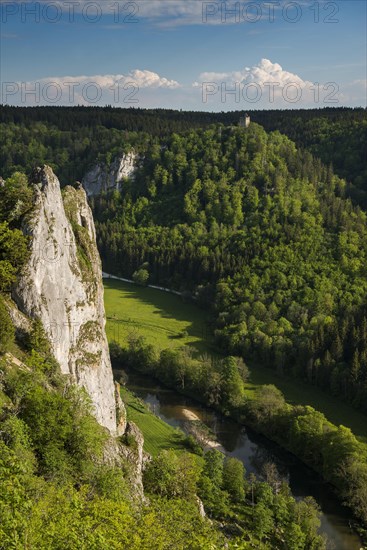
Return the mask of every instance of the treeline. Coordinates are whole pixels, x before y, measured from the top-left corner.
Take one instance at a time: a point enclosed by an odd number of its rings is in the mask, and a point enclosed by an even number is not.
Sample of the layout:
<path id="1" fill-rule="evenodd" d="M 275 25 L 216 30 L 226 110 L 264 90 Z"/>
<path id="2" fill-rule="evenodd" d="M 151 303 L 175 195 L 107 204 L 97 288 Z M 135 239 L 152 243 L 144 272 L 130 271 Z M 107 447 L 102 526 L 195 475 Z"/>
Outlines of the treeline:
<path id="1" fill-rule="evenodd" d="M 159 109 L 147 110 L 131 108 L 127 109 L 118 109 L 110 107 L 18 107 L 2 106 L 0 118 L 0 131 L 2 138 L 0 148 L 0 162 L 2 169 L 1 177 L 7 178 L 15 171 L 31 172 L 36 165 L 49 164 L 57 174 L 63 185 L 72 184 L 77 180 L 81 180 L 87 171 L 97 162 L 105 162 L 118 155 L 122 154 L 133 146 L 137 152 L 144 154 L 150 136 L 164 136 L 176 131 L 182 132 L 194 127 L 205 125 L 215 118 L 213 114 L 200 114 Z"/>
<path id="2" fill-rule="evenodd" d="M 349 428 L 342 426 L 337 427 L 327 420 L 324 415 L 309 406 L 291 405 L 286 403 L 283 395 L 275 386 L 269 385 L 260 386 L 253 392 L 246 391 L 245 384 L 249 373 L 247 368 L 240 359 L 233 357 L 217 360 L 209 356 L 195 357 L 189 349 L 163 350 L 159 353 L 141 337 L 132 337 L 125 348 L 121 348 L 116 342 L 110 345 L 111 357 L 116 366 L 124 366 L 156 377 L 166 385 L 191 396 L 252 427 L 292 452 L 336 487 L 339 495 L 358 518 L 367 526 L 367 446 L 358 441 Z"/>
<path id="3" fill-rule="evenodd" d="M 7 178 L 17 171 L 25 172 L 29 177 L 35 166 L 50 165 L 60 179 L 62 185 L 73 184 L 77 181 L 81 180 L 90 167 L 97 162 L 105 162 L 112 157 L 121 155 L 133 146 L 138 152 L 145 149 L 144 143 L 149 140 L 146 134 L 114 129 L 96 125 L 76 127 L 61 131 L 57 125 L 42 122 L 28 123 L 23 124 L 9 123 L 0 123 L 0 130 L 2 138 L 0 149 L 0 160 L 2 168 L 2 177 Z"/>
<path id="4" fill-rule="evenodd" d="M 180 133 L 193 129 L 204 128 L 214 124 L 237 125 L 242 112 L 238 111 L 223 113 L 196 112 L 159 109 L 119 109 L 107 107 L 21 107 L 2 106 L 0 118 L 2 141 L 0 148 L 0 161 L 3 171 L 2 176 L 7 177 L 18 170 L 28 173 L 38 164 L 50 164 L 64 185 L 80 180 L 95 162 L 108 160 L 112 156 L 118 155 L 133 146 L 144 155 L 148 136 L 166 137 L 173 133 Z M 365 153 L 367 146 L 367 111 L 361 108 L 323 108 L 325 109 L 249 111 L 252 121 L 260 124 L 268 131 L 278 130 L 297 143 L 298 147 L 308 150 L 327 165 L 332 164 L 336 173 L 348 181 L 348 194 L 358 203 L 367 206 L 367 190 L 366 183 L 367 171 Z"/>
<path id="5" fill-rule="evenodd" d="M 260 124 L 268 131 L 273 131 L 277 130 L 286 135 L 299 147 L 309 151 L 327 165 L 332 164 L 334 172 L 351 184 L 347 186 L 348 194 L 355 202 L 367 207 L 367 164 L 366 160 L 367 140 L 367 110 L 362 108 L 349 109 L 345 108 L 325 108 L 327 109 L 258 111 L 254 114 L 254 120 Z"/>
<path id="6" fill-rule="evenodd" d="M 367 291 L 367 231 L 366 214 L 345 197 L 345 182 L 310 154 L 296 149 L 295 144 L 277 132 L 269 134 L 253 123 L 247 131 L 217 126 L 153 141 L 133 182 L 124 182 L 121 192 L 95 198 L 92 202 L 96 222 L 98 245 L 106 271 L 129 278 L 143 266 L 149 273 L 149 282 L 172 288 L 191 291 L 199 302 L 213 311 L 213 327 L 218 345 L 226 352 L 274 368 L 280 373 L 305 379 L 365 410 L 367 401 L 367 376 L 365 306 Z"/>

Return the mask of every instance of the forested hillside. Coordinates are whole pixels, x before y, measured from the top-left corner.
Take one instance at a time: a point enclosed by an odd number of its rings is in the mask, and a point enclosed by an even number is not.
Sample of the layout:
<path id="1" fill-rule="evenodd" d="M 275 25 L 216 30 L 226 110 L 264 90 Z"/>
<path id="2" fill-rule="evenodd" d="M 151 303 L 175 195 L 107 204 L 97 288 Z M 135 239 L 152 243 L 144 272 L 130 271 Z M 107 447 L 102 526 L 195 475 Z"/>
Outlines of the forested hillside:
<path id="1" fill-rule="evenodd" d="M 349 109 L 343 108 L 333 109 L 288 111 L 284 110 L 260 111 L 254 113 L 254 119 L 268 131 L 278 130 L 286 135 L 296 143 L 298 147 L 306 149 L 319 158 L 327 165 L 331 164 L 336 174 L 345 179 L 350 184 L 347 189 L 349 194 L 355 202 L 367 207 L 367 114 L 366 109 Z"/>
<path id="2" fill-rule="evenodd" d="M 124 183 L 121 192 L 94 200 L 99 246 L 106 269 L 129 277 L 140 268 L 149 272 L 149 281 L 192 292 L 200 302 L 212 308 L 214 329 L 218 344 L 226 351 L 308 380 L 366 410 L 367 373 L 366 352 L 367 330 L 365 306 L 367 289 L 366 270 L 367 236 L 366 214 L 344 197 L 346 183 L 308 152 L 298 151 L 294 143 L 277 132 L 268 135 L 259 125 L 252 124 L 248 130 L 217 126 L 173 136 L 165 139 L 152 138 L 144 160 L 133 181 Z"/>
<path id="3" fill-rule="evenodd" d="M 203 128 L 212 124 L 237 125 L 242 112 L 238 111 L 222 113 L 178 111 L 159 109 L 117 109 L 110 107 L 38 107 L 30 108 L 2 106 L 0 121 L 0 129 L 2 140 L 0 147 L 0 161 L 3 177 L 9 177 L 16 169 L 29 173 L 35 165 L 47 163 L 55 170 L 63 184 L 71 183 L 75 180 L 81 180 L 86 171 L 98 160 L 109 160 L 134 144 L 136 150 L 144 151 L 149 135 L 163 137 L 175 132 L 179 133 L 194 128 Z M 327 165 L 332 164 L 336 173 L 347 180 L 349 193 L 355 201 L 367 206 L 366 161 L 367 139 L 367 114 L 364 108 L 326 108 L 324 109 L 294 110 L 249 111 L 252 120 L 260 124 L 268 131 L 278 130 L 294 140 L 298 147 L 309 150 Z"/>

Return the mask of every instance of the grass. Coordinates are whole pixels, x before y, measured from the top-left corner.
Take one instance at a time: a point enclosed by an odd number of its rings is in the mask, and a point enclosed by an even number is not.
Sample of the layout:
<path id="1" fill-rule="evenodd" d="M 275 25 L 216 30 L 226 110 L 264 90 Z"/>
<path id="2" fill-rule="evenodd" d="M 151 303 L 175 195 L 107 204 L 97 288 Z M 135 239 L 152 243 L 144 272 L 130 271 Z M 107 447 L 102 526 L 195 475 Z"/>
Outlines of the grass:
<path id="1" fill-rule="evenodd" d="M 135 423 L 139 427 L 143 434 L 144 438 L 144 450 L 154 457 L 158 455 L 162 450 L 171 449 L 178 451 L 187 450 L 185 444 L 185 434 L 169 425 L 149 411 L 144 403 L 125 388 L 121 388 L 121 395 L 127 409 L 127 418 Z"/>
<path id="2" fill-rule="evenodd" d="M 184 303 L 178 296 L 157 290 L 137 286 L 111 279 L 105 281 L 105 304 L 107 315 L 107 333 L 109 341 L 116 340 L 123 346 L 130 331 L 135 331 L 145 337 L 147 341 L 160 349 L 171 347 L 177 348 L 187 345 L 194 347 L 198 352 L 203 353 L 217 354 L 208 328 L 206 313 L 193 304 Z M 251 366 L 251 380 L 246 389 L 249 395 L 261 384 L 273 384 L 281 390 L 289 403 L 294 404 L 310 405 L 322 413 L 335 425 L 343 425 L 350 428 L 360 441 L 367 442 L 367 419 L 365 415 L 359 412 L 350 405 L 325 393 L 319 389 L 303 381 L 280 377 L 273 370 L 258 366 Z M 183 331 L 187 332 L 187 336 L 181 336 Z"/>
<path id="3" fill-rule="evenodd" d="M 201 353 L 208 352 L 213 345 L 207 323 L 207 313 L 191 303 L 186 303 L 178 296 L 157 290 L 109 279 L 104 281 L 105 285 L 105 305 L 107 316 L 107 324 L 106 328 L 108 339 L 117 341 L 122 345 L 126 344 L 128 333 L 136 332 L 143 336 L 147 342 L 160 349 L 175 348 L 185 346 L 191 346 Z M 214 348 L 210 351 L 214 354 Z"/>

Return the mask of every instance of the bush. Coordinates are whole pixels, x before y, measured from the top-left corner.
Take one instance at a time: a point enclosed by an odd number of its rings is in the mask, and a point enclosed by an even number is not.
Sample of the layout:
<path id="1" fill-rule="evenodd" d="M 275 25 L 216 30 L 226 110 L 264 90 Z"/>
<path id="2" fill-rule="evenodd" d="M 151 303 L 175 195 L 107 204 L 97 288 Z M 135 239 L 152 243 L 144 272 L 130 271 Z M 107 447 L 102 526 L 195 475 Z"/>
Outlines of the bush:
<path id="1" fill-rule="evenodd" d="M 9 314 L 5 305 L 3 301 L 0 296 L 0 354 L 5 353 L 8 349 L 14 338 L 15 331 Z"/>
<path id="2" fill-rule="evenodd" d="M 146 286 L 149 278 L 149 272 L 145 269 L 139 269 L 133 273 L 132 277 L 135 283 L 138 284 L 142 286 Z"/>

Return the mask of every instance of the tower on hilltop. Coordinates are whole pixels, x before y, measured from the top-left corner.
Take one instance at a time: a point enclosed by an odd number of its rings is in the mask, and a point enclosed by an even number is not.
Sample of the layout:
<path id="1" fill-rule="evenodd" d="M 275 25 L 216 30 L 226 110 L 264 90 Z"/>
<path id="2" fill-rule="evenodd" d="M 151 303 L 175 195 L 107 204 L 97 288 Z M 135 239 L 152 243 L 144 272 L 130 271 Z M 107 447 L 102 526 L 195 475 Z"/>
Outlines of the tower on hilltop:
<path id="1" fill-rule="evenodd" d="M 251 120 L 249 114 L 247 113 L 246 112 L 245 116 L 240 117 L 239 124 L 240 127 L 243 128 L 248 128 L 250 124 Z"/>

